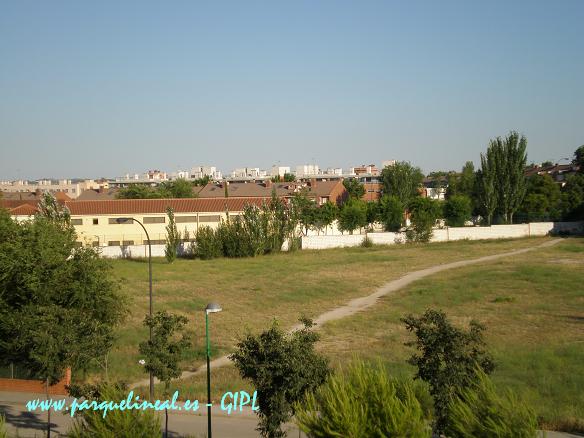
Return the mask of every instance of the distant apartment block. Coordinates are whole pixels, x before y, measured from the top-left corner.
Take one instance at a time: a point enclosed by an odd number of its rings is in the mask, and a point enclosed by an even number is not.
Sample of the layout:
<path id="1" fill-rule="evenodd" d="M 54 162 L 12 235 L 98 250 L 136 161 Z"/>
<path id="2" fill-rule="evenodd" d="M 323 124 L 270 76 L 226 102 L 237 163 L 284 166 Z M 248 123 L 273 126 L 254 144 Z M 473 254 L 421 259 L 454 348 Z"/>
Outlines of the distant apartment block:
<path id="1" fill-rule="evenodd" d="M 350 173 L 353 173 L 358 176 L 363 174 L 372 175 L 379 175 L 380 173 L 376 166 L 374 164 L 370 164 L 368 165 L 363 165 L 352 168 L 352 172 Z"/>
<path id="2" fill-rule="evenodd" d="M 263 178 L 267 177 L 267 172 L 258 168 L 245 167 L 243 168 L 238 168 L 232 171 L 231 178 Z"/>
<path id="3" fill-rule="evenodd" d="M 190 178 L 195 179 L 201 179 L 205 177 L 208 177 L 214 180 L 218 180 L 222 179 L 222 173 L 214 166 L 196 166 L 191 169 Z"/>
<path id="4" fill-rule="evenodd" d="M 342 168 L 327 168 L 324 172 L 325 175 L 337 176 L 339 177 L 343 175 Z"/>
<path id="5" fill-rule="evenodd" d="M 272 166 L 272 168 L 270 174 L 272 177 L 277 176 L 284 177 L 285 174 L 290 174 L 291 170 L 289 166 Z"/>
<path id="6" fill-rule="evenodd" d="M 386 161 L 382 161 L 382 169 L 386 167 L 395 165 L 397 161 L 398 160 L 384 160 Z"/>
<path id="7" fill-rule="evenodd" d="M 142 174 L 127 174 L 121 177 L 117 177 L 115 180 L 110 182 L 110 187 L 117 188 L 126 187 L 132 184 L 143 184 L 153 186 L 155 186 L 169 179 L 167 173 L 157 170 L 150 170 Z"/>
<path id="8" fill-rule="evenodd" d="M 304 164 L 306 165 L 301 165 L 296 167 L 296 177 L 299 178 L 303 178 L 313 176 L 315 176 L 319 174 L 319 166 L 315 164 Z"/>
<path id="9" fill-rule="evenodd" d="M 98 190 L 101 188 L 108 188 L 109 183 L 104 180 L 97 181 L 93 180 L 73 180 L 67 179 L 59 180 L 46 179 L 35 181 L 26 181 L 22 180 L 16 181 L 0 181 L 0 191 L 8 193 L 22 193 L 26 192 L 47 193 L 65 193 L 73 200 L 86 190 Z"/>

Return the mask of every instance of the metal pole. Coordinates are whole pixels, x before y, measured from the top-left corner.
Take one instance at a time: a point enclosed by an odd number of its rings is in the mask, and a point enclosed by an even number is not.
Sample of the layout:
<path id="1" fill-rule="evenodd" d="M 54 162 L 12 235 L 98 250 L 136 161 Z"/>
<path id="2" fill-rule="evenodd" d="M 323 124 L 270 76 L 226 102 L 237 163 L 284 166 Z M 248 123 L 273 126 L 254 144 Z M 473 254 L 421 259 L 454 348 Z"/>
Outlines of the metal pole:
<path id="1" fill-rule="evenodd" d="M 152 319 L 153 309 L 153 302 L 152 279 L 152 271 L 151 248 L 151 243 L 149 235 L 146 229 L 142 223 L 138 220 L 134 218 L 130 218 L 135 222 L 136 222 L 141 226 L 145 233 L 147 238 L 148 244 L 148 257 L 149 279 L 149 315 Z M 152 371 L 149 374 L 149 391 L 150 401 L 154 400 L 154 377 Z M 150 326 L 149 331 L 149 335 L 150 343 L 152 343 L 152 326 Z"/>
<path id="2" fill-rule="evenodd" d="M 208 429 L 207 438 L 212 438 L 211 408 L 211 400 L 210 377 L 210 347 L 209 330 L 208 313 L 206 310 L 205 315 L 206 332 L 207 352 L 207 397 L 208 401 L 207 405 L 208 421 Z"/>

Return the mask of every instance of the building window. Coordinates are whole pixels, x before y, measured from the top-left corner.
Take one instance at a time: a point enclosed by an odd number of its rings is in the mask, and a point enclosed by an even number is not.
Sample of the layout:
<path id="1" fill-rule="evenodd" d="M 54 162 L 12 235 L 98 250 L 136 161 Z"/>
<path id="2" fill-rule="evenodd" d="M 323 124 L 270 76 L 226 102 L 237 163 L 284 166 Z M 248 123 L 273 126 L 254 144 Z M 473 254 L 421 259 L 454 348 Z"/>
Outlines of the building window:
<path id="1" fill-rule="evenodd" d="M 98 225 L 99 221 L 98 222 L 98 218 L 93 218 L 93 225 Z"/>
<path id="2" fill-rule="evenodd" d="M 208 216 L 199 216 L 199 222 L 220 222 L 221 218 L 221 216 L 219 215 L 210 215 Z"/>
<path id="3" fill-rule="evenodd" d="M 143 223 L 145 224 L 164 223 L 165 223 L 165 217 L 163 216 L 161 217 L 143 217 Z"/>
<path id="4" fill-rule="evenodd" d="M 120 241 L 108 241 L 108 246 L 120 246 Z"/>
<path id="5" fill-rule="evenodd" d="M 108 218 L 108 223 L 111 224 L 131 224 L 133 221 L 131 219 L 125 218 Z"/>
<path id="6" fill-rule="evenodd" d="M 134 245 L 134 241 L 132 240 L 126 240 L 122 241 L 122 243 L 123 246 Z"/>
<path id="7" fill-rule="evenodd" d="M 74 218 L 76 219 L 71 219 L 71 224 L 74 225 L 83 225 L 83 219 L 81 218 Z"/>
<path id="8" fill-rule="evenodd" d="M 197 221 L 197 217 L 195 216 L 175 216 L 175 222 L 178 223 L 196 223 Z"/>
<path id="9" fill-rule="evenodd" d="M 161 245 L 166 243 L 166 241 L 164 240 L 151 240 L 150 243 L 152 245 Z M 148 245 L 148 240 L 143 240 L 143 245 Z"/>

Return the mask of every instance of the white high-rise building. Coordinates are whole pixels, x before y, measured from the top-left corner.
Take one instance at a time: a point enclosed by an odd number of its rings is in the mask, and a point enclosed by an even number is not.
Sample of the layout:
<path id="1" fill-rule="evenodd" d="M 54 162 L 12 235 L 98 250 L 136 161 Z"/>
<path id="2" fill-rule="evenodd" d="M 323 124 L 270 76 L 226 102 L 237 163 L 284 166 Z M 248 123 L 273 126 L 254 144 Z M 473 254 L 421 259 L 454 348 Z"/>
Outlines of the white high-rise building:
<path id="1" fill-rule="evenodd" d="M 271 171 L 271 176 L 277 176 L 284 177 L 285 173 L 286 174 L 292 173 L 289 166 L 277 166 L 273 165 Z"/>
<path id="2" fill-rule="evenodd" d="M 296 176 L 297 178 L 301 178 L 309 176 L 315 176 L 319 174 L 319 166 L 315 164 L 304 164 L 306 165 L 301 165 L 296 167 Z"/>
<path id="3" fill-rule="evenodd" d="M 244 167 L 246 168 L 237 168 L 233 170 L 231 174 L 231 178 L 262 178 L 267 176 L 267 172 L 258 168 Z"/>
<path id="4" fill-rule="evenodd" d="M 205 177 L 209 177 L 215 180 L 219 180 L 222 179 L 222 175 L 220 171 L 217 171 L 216 166 L 196 166 L 191 169 L 190 177 L 194 179 L 200 179 Z"/>
<path id="5" fill-rule="evenodd" d="M 386 161 L 382 161 L 382 169 L 386 167 L 395 165 L 396 164 L 396 160 L 384 160 Z"/>

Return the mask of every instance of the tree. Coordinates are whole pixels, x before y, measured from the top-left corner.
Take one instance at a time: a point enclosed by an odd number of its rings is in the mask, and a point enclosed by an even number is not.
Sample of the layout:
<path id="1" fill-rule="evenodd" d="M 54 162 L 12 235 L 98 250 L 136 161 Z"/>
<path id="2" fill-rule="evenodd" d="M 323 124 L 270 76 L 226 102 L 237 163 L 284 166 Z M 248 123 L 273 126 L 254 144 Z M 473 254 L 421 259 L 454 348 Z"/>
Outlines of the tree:
<path id="1" fill-rule="evenodd" d="M 408 162 L 398 162 L 393 165 L 387 166 L 382 170 L 383 188 L 383 194 L 391 196 L 396 196 L 402 204 L 407 208 L 412 200 L 419 196 L 419 189 L 423 179 L 423 175 L 419 167 L 414 167 Z"/>
<path id="2" fill-rule="evenodd" d="M 329 226 L 331 226 L 336 219 L 338 215 L 339 211 L 337 205 L 332 202 L 328 201 L 321 205 L 320 207 L 318 216 L 320 221 L 321 226 L 325 228 L 325 233 Z"/>
<path id="3" fill-rule="evenodd" d="M 165 198 L 191 198 L 195 197 L 193 190 L 193 184 L 190 182 L 182 178 L 180 178 L 170 181 L 166 181 L 160 184 L 158 190 L 160 197 Z"/>
<path id="4" fill-rule="evenodd" d="M 579 174 L 569 176 L 564 187 L 562 188 L 560 204 L 563 217 L 566 220 L 580 220 L 584 219 L 584 174 L 578 173 Z"/>
<path id="5" fill-rule="evenodd" d="M 525 402 L 512 392 L 508 391 L 503 395 L 498 394 L 491 379 L 480 368 L 475 370 L 476 376 L 468 387 L 462 388 L 451 402 L 449 412 L 449 425 L 446 431 L 446 436 L 453 438 L 464 438 L 468 437 L 481 438 L 532 438 L 537 436 L 537 417 L 534 411 Z"/>
<path id="6" fill-rule="evenodd" d="M 339 229 L 342 231 L 348 231 L 351 235 L 355 229 L 363 227 L 367 225 L 367 207 L 365 202 L 360 200 L 351 200 L 346 203 L 343 206 L 340 210 L 338 220 Z"/>
<path id="7" fill-rule="evenodd" d="M 347 372 L 340 371 L 330 376 L 325 383 L 313 393 L 308 394 L 304 402 L 296 406 L 296 420 L 301 430 L 311 437 L 343 437 L 347 438 L 378 437 L 430 438 L 431 432 L 428 428 L 423 409 L 416 397 L 414 387 L 411 381 L 402 381 L 390 377 L 387 369 L 380 363 L 370 364 L 359 361 L 350 365 Z"/>
<path id="8" fill-rule="evenodd" d="M 211 183 L 211 177 L 208 175 L 204 175 L 203 177 L 192 180 L 191 181 L 193 186 L 206 186 L 210 181 Z"/>
<path id="9" fill-rule="evenodd" d="M 412 228 L 406 232 L 407 240 L 418 242 L 428 242 L 432 236 L 432 230 L 441 212 L 441 204 L 437 201 L 427 198 L 418 197 L 412 201 L 410 209 Z"/>
<path id="10" fill-rule="evenodd" d="M 69 210 L 65 207 L 61 206 L 53 195 L 49 193 L 44 193 L 38 205 L 38 211 L 36 214 L 36 216 L 45 218 L 56 223 L 61 223 L 65 228 L 70 222 L 70 214 Z"/>
<path id="11" fill-rule="evenodd" d="M 576 166 L 580 166 L 578 172 L 583 173 L 584 173 L 584 144 L 574 151 L 574 159 L 572 160 L 572 164 Z"/>
<path id="12" fill-rule="evenodd" d="M 285 173 L 283 177 L 284 182 L 294 182 L 296 179 L 294 174 L 290 173 Z"/>
<path id="13" fill-rule="evenodd" d="M 561 195 L 560 186 L 554 181 L 552 177 L 546 174 L 542 175 L 535 174 L 527 179 L 526 190 L 526 195 L 518 211 L 521 218 L 530 222 L 534 221 L 551 220 L 558 220 L 561 215 L 561 210 L 560 201 Z"/>
<path id="14" fill-rule="evenodd" d="M 359 182 L 359 180 L 355 178 L 349 179 L 343 179 L 343 184 L 348 193 L 349 199 L 355 199 L 360 200 L 365 194 L 365 188 L 363 184 Z"/>
<path id="15" fill-rule="evenodd" d="M 277 438 L 287 436 L 281 427 L 294 415 L 296 404 L 303 400 L 307 392 L 312 391 L 324 382 L 329 372 L 328 364 L 326 358 L 316 353 L 314 347 L 319 337 L 312 329 L 313 323 L 309 319 L 301 318 L 304 327 L 289 334 L 283 331 L 275 320 L 269 329 L 256 336 L 249 334 L 237 344 L 236 351 L 229 356 L 244 379 L 250 380 L 257 391 L 259 408 L 258 414 L 260 419 L 258 430 L 262 437 Z"/>
<path id="16" fill-rule="evenodd" d="M 470 219 L 472 210 L 470 197 L 464 195 L 455 195 L 448 198 L 444 205 L 444 215 L 448 225 L 454 227 L 460 227 L 464 226 L 466 221 Z"/>
<path id="17" fill-rule="evenodd" d="M 168 219 L 168 223 L 166 227 L 166 235 L 165 256 L 168 262 L 171 263 L 175 260 L 179 249 L 181 236 L 177 228 L 175 221 L 174 212 L 171 207 L 167 207 L 166 211 Z"/>
<path id="18" fill-rule="evenodd" d="M 463 167 L 461 173 L 450 173 L 448 176 L 448 186 L 446 192 L 446 199 L 452 196 L 459 195 L 465 195 L 472 199 L 475 195 L 476 179 L 476 173 L 474 167 L 474 163 L 471 161 L 467 161 Z"/>
<path id="19" fill-rule="evenodd" d="M 512 223 L 514 214 L 520 206 L 525 195 L 526 189 L 526 184 L 524 172 L 527 158 L 526 151 L 527 141 L 525 137 L 521 135 L 521 138 L 517 132 L 511 131 L 505 139 L 498 137 L 490 142 L 488 150 L 492 150 L 493 157 L 496 163 L 495 168 L 497 200 L 497 210 L 503 219 L 505 223 Z"/>
<path id="20" fill-rule="evenodd" d="M 404 207 L 400 200 L 395 196 L 390 196 L 384 195 L 380 201 L 380 221 L 383 223 L 385 231 L 398 232 L 403 225 L 404 219 Z"/>
<path id="21" fill-rule="evenodd" d="M 161 198 L 160 193 L 156 190 L 149 186 L 141 184 L 130 184 L 129 186 L 121 189 L 116 193 L 116 199 L 144 199 Z"/>
<path id="22" fill-rule="evenodd" d="M 107 260 L 101 259 L 94 248 L 76 246 L 75 230 L 65 218 L 67 214 L 57 210 L 43 210 L 32 221 L 14 222 L 5 211 L 0 211 L 0 361 L 3 365 L 14 363 L 28 370 L 32 376 L 46 381 L 47 388 L 61 379 L 68 367 L 84 371 L 104 358 L 113 345 L 115 326 L 121 322 L 125 312 L 125 300 L 118 294 L 116 284 L 111 278 L 111 266 Z"/>
<path id="23" fill-rule="evenodd" d="M 368 225 L 372 225 L 380 220 L 380 206 L 379 202 L 367 202 L 366 205 L 366 222 Z"/>
<path id="24" fill-rule="evenodd" d="M 496 167 L 497 165 L 493 149 L 489 148 L 484 156 L 481 152 L 481 168 L 477 173 L 477 190 L 479 209 L 483 215 L 487 218 L 487 225 L 491 225 L 494 212 L 497 207 L 497 193 L 496 188 L 497 172 Z"/>
<path id="25" fill-rule="evenodd" d="M 450 403 L 453 397 L 472 382 L 476 376 L 475 371 L 477 365 L 485 374 L 490 374 L 494 368 L 494 363 L 490 355 L 486 350 L 483 335 L 484 327 L 475 320 L 471 320 L 468 330 L 459 329 L 448 322 L 445 312 L 429 309 L 421 316 L 417 317 L 410 315 L 402 319 L 408 331 L 413 333 L 416 337 L 415 341 L 407 342 L 406 345 L 415 347 L 419 353 L 411 356 L 408 363 L 418 368 L 415 378 L 428 382 L 434 402 L 435 418 L 435 430 L 441 434 L 448 425 Z"/>
<path id="26" fill-rule="evenodd" d="M 186 350 L 190 345 L 190 341 L 188 335 L 183 330 L 188 321 L 186 317 L 165 312 L 158 312 L 152 316 L 147 315 L 144 321 L 144 325 L 152 330 L 152 340 L 140 343 L 139 348 L 140 353 L 146 357 L 145 362 L 145 371 L 153 375 L 165 384 L 165 396 L 169 395 L 168 391 L 171 380 L 181 375 L 181 370 L 179 363 L 183 357 Z M 168 437 L 168 410 L 165 408 L 165 437 Z M 179 334 L 180 334 L 180 339 L 173 339 Z"/>
<path id="27" fill-rule="evenodd" d="M 72 427 L 68 432 L 67 436 L 71 438 L 112 438 L 116 437 L 133 438 L 160 438 L 160 423 L 158 415 L 151 409 L 141 410 L 143 409 L 109 410 L 105 418 L 100 410 L 86 409 L 77 416 Z M 80 386 L 72 385 L 70 389 L 70 396 L 78 398 L 84 397 L 89 402 L 99 403 L 126 399 L 128 395 L 128 388 L 122 384 L 100 384 L 96 385 L 84 385 Z"/>
<path id="28" fill-rule="evenodd" d="M 572 164 L 579 166 L 579 173 L 584 173 L 584 145 L 583 145 L 576 149 L 574 153 L 574 157 L 572 161 Z"/>
<path id="29" fill-rule="evenodd" d="M 304 190 L 293 195 L 291 202 L 293 207 L 297 213 L 300 224 L 304 231 L 304 235 L 308 235 L 308 230 L 314 227 L 316 221 L 317 209 L 318 208 L 314 200 L 309 198 L 306 191 Z"/>

